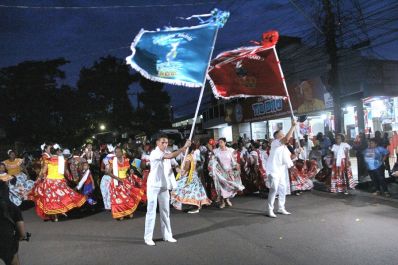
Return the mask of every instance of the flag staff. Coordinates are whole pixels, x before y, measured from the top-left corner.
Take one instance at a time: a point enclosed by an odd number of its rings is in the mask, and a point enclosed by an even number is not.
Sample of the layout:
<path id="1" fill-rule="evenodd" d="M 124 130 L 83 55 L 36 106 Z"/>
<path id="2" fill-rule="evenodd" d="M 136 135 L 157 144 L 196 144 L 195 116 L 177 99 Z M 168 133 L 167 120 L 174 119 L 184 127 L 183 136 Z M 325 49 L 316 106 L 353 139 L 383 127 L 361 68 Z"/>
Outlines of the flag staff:
<path id="1" fill-rule="evenodd" d="M 194 119 L 193 117 L 193 122 L 190 133 L 188 140 L 192 140 L 193 135 L 197 119 L 200 107 L 204 92 L 208 70 L 210 66 L 211 60 L 213 53 L 217 36 L 218 34 L 219 27 L 218 25 L 215 33 L 211 50 L 208 62 L 208 66 L 207 66 L 204 78 L 200 92 L 200 93 L 197 105 L 195 112 Z M 183 166 L 188 153 L 188 149 L 186 149 L 183 161 L 181 165 L 182 168 Z"/>
<path id="2" fill-rule="evenodd" d="M 283 83 L 283 84 L 288 101 L 291 113 L 292 119 L 294 119 L 294 114 L 290 98 L 286 83 L 285 79 L 281 66 L 278 55 L 277 54 L 275 46 L 274 45 L 273 50 L 274 54 L 276 58 L 278 66 L 281 76 Z"/>
<path id="3" fill-rule="evenodd" d="M 273 50 L 274 54 L 276 58 L 278 66 L 281 76 L 283 83 L 283 84 L 288 101 L 289 106 L 291 114 L 292 120 L 295 120 L 294 113 L 290 97 L 287 87 L 285 79 L 281 66 L 279 58 L 277 54 L 275 46 L 274 45 Z M 299 148 L 301 147 L 300 143 L 299 132 L 298 128 L 296 126 L 296 133 L 297 143 Z"/>

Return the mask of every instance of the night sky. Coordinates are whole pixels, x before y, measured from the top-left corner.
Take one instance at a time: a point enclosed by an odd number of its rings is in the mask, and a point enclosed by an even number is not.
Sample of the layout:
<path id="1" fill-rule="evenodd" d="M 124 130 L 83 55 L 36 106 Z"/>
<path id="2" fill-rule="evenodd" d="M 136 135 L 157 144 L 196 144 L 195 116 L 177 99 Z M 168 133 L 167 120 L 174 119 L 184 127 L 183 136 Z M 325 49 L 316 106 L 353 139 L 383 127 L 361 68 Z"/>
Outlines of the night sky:
<path id="1" fill-rule="evenodd" d="M 15 65 L 25 60 L 41 60 L 63 57 L 72 62 L 64 68 L 67 75 L 66 83 L 75 86 L 81 66 L 91 66 L 96 59 L 109 54 L 124 58 L 130 54 L 130 44 L 141 28 L 152 30 L 166 26 L 187 26 L 195 23 L 177 19 L 177 17 L 187 17 L 191 15 L 207 13 L 215 7 L 232 12 L 231 16 L 225 27 L 220 30 L 216 45 L 214 56 L 223 51 L 241 46 L 250 45 L 250 40 L 258 40 L 263 32 L 272 29 L 278 30 L 281 35 L 303 36 L 311 42 L 310 33 L 316 31 L 308 17 L 316 21 L 311 9 L 319 5 L 320 1 L 302 0 L 291 1 L 285 0 L 258 0 L 248 1 L 229 0 L 221 1 L 199 0 L 129 1 L 25 1 L 0 1 L 0 20 L 1 56 L 0 67 Z M 198 96 L 199 89 L 166 86 L 172 97 L 172 103 L 176 108 L 177 115 L 186 113 L 186 109 L 177 107 Z M 397 20 L 398 9 L 394 11 L 397 1 L 341 1 L 345 2 L 359 2 L 364 4 L 364 13 L 373 14 L 372 10 L 383 10 L 383 6 L 391 5 L 392 9 L 389 14 L 382 14 L 387 18 Z M 398 59 L 397 42 L 390 42 L 365 51 L 366 55 L 378 57 L 384 59 Z M 390 32 L 398 27 L 396 22 L 384 25 L 380 18 L 382 25 L 370 34 L 377 34 L 383 31 Z M 357 42 L 364 37 L 359 28 L 351 27 L 358 32 Z M 377 14 L 369 17 L 369 24 L 378 19 Z M 46 7 L 92 7 L 88 8 L 44 8 Z M 119 5 L 131 7 L 115 8 Z M 3 6 L 20 6 L 20 8 Z"/>

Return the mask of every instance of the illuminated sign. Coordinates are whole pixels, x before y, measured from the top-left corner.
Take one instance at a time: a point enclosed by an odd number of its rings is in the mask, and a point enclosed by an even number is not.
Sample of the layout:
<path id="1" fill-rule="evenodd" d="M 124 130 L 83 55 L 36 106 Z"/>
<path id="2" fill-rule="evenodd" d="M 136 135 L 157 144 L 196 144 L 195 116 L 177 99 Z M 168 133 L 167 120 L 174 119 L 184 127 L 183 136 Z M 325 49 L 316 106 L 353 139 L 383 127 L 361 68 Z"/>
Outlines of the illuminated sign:
<path id="1" fill-rule="evenodd" d="M 252 108 L 254 116 L 259 116 L 264 115 L 270 113 L 274 113 L 282 110 L 283 106 L 283 100 L 281 99 L 271 99 L 265 101 L 253 104 L 252 103 Z"/>

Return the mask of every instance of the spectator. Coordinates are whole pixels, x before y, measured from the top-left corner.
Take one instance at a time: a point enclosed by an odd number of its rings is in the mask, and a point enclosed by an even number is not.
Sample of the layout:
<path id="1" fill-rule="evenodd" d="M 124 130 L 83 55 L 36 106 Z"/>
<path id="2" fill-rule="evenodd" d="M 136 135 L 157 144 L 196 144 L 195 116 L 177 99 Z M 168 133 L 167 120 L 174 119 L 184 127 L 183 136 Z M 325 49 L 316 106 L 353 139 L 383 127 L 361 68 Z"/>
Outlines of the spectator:
<path id="1" fill-rule="evenodd" d="M 382 139 L 382 147 L 388 150 L 388 147 L 390 144 L 389 136 L 387 132 L 385 132 Z M 391 172 L 391 168 L 389 158 L 390 157 L 386 156 L 384 162 L 384 168 L 383 173 L 384 175 L 384 170 L 388 170 L 387 171 L 390 176 Z"/>
<path id="2" fill-rule="evenodd" d="M 0 180 L 0 239 L 0 259 L 4 261 L 6 265 L 19 265 L 18 251 L 19 245 L 19 241 L 23 240 L 25 233 L 24 224 L 21 213 L 18 207 L 11 203 L 8 197 L 8 189 L 6 183 Z"/>
<path id="3" fill-rule="evenodd" d="M 377 141 L 374 137 L 370 142 L 369 148 L 365 149 L 363 153 L 365 162 L 369 172 L 369 174 L 376 189 L 373 195 L 379 195 L 383 192 L 386 197 L 390 197 L 384 175 L 384 164 L 383 166 L 384 161 L 388 155 L 388 150 L 381 146 L 377 146 Z"/>
<path id="4" fill-rule="evenodd" d="M 363 178 L 368 174 L 364 158 L 363 153 L 368 147 L 368 143 L 365 135 L 362 131 L 358 136 L 354 143 L 353 148 L 356 152 L 357 163 L 358 171 L 358 179 L 362 179 Z"/>
<path id="5" fill-rule="evenodd" d="M 319 132 L 316 137 L 317 141 L 318 140 L 320 148 L 321 148 L 322 159 L 323 161 L 323 156 L 324 158 L 327 154 L 329 149 L 332 144 L 330 139 L 326 136 L 323 135 L 323 133 Z"/>

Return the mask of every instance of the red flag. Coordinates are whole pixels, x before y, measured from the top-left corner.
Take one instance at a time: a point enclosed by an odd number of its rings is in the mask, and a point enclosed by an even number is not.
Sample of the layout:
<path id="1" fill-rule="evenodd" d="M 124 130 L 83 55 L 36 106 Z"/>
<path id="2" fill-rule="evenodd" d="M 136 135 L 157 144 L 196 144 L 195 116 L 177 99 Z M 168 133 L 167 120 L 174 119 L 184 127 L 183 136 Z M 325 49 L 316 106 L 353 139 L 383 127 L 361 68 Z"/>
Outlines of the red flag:
<path id="1" fill-rule="evenodd" d="M 275 49 L 275 45 L 278 36 L 274 36 L 273 40 L 263 41 L 264 46 L 245 47 L 221 53 L 212 62 L 208 74 L 215 96 L 224 98 L 257 96 L 280 97 L 286 97 L 283 76 L 280 68 Z M 271 37 L 265 33 L 264 36 Z M 271 47 L 269 43 L 273 44 Z"/>

